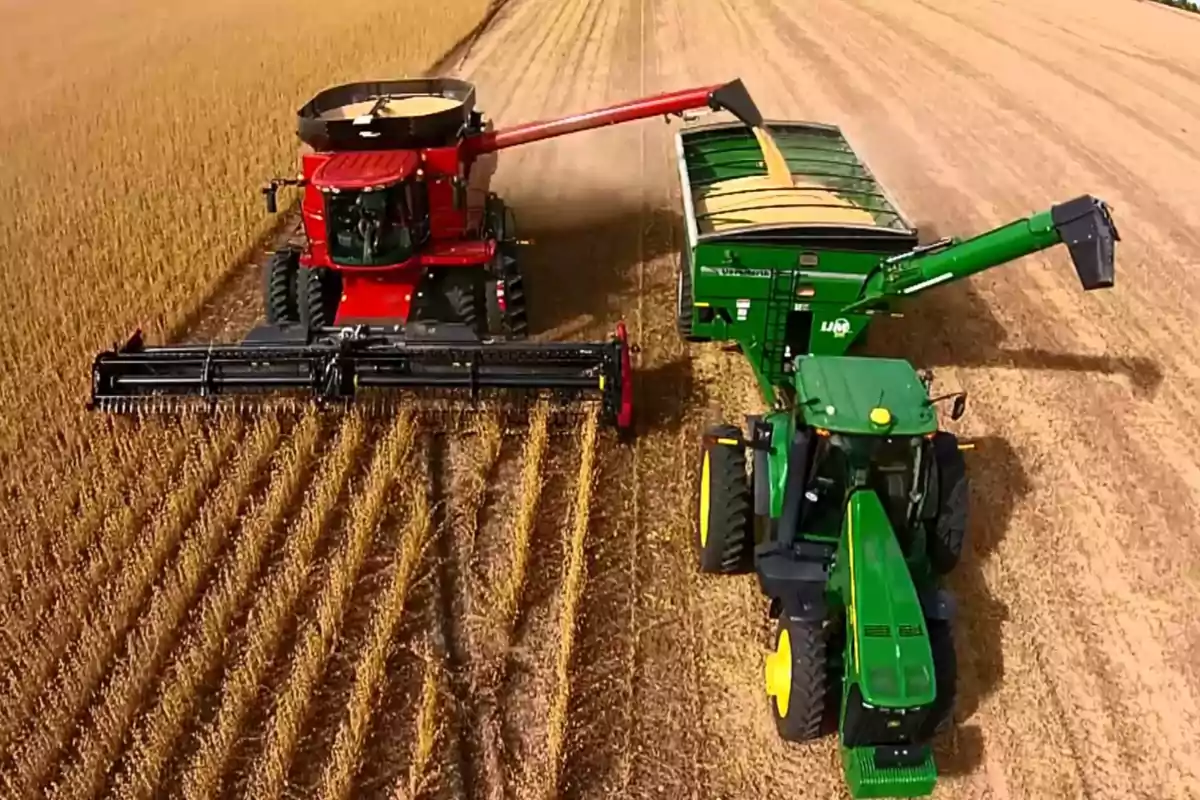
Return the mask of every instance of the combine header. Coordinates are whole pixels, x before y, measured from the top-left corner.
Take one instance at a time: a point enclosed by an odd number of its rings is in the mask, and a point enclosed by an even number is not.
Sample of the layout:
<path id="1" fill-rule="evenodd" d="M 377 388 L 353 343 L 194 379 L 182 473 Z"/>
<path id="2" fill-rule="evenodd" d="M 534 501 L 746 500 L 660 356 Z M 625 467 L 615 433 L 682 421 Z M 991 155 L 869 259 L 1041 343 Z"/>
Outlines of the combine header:
<path id="1" fill-rule="evenodd" d="M 302 240 L 274 252 L 263 271 L 262 290 L 266 321 L 239 343 L 146 347 L 139 332 L 124 345 L 94 359 L 91 408 L 120 412 L 273 398 L 338 403 L 392 395 L 392 390 L 444 389 L 468 392 L 531 392 L 601 400 L 606 421 L 628 431 L 632 423 L 630 348 L 623 324 L 607 343 L 530 343 L 516 233 L 511 212 L 489 187 L 496 151 L 594 128 L 702 108 L 725 109 L 752 128 L 762 121 L 741 81 L 658 95 L 576 115 L 497 130 L 475 108 L 475 86 L 457 79 L 431 78 L 346 84 L 320 92 L 298 111 L 298 134 L 305 146 L 299 177 L 274 179 L 262 188 L 268 212 L 274 212 L 280 187 L 301 187 Z"/>
<path id="2" fill-rule="evenodd" d="M 776 624 L 775 649 L 765 658 L 765 686 L 779 734 L 788 741 L 809 741 L 836 727 L 846 780 L 853 798 L 930 795 L 937 779 L 930 742 L 937 731 L 952 723 L 957 683 L 953 637 L 954 599 L 941 583 L 963 554 L 969 491 L 963 448 L 954 434 L 940 429 L 934 403 L 952 399 L 951 420 L 965 413 L 966 393 L 931 398 L 932 376 L 903 360 L 874 358 L 852 352 L 875 315 L 891 312 L 897 301 L 1056 245 L 1065 243 L 1084 291 L 1113 286 L 1116 232 L 1105 203 L 1085 195 L 967 240 L 944 239 L 926 246 L 838 129 L 820 124 L 766 123 L 787 173 L 782 181 L 764 175 L 764 154 L 751 131 L 735 123 L 693 127 L 677 135 L 678 159 L 685 209 L 686 241 L 678 278 L 679 334 L 688 341 L 733 341 L 751 364 L 769 413 L 749 417 L 747 429 L 723 424 L 706 431 L 701 453 L 698 539 L 701 571 L 713 573 L 755 572 Z"/>

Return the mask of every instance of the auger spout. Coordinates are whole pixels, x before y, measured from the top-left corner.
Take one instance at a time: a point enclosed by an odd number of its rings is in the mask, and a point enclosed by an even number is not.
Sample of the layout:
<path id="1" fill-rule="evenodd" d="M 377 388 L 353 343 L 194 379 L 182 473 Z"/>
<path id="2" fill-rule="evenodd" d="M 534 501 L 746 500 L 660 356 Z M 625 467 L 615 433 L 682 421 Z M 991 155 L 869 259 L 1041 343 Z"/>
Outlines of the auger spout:
<path id="1" fill-rule="evenodd" d="M 964 241 L 947 239 L 886 259 L 864 284 L 860 298 L 845 307 L 843 313 L 863 311 L 892 298 L 910 296 L 939 285 L 964 278 L 1059 244 L 1066 244 L 1084 291 L 1113 287 L 1115 246 L 1119 236 L 1105 202 L 1088 195 L 1082 196 Z"/>
<path id="2" fill-rule="evenodd" d="M 694 88 L 641 98 L 594 110 L 553 119 L 526 123 L 496 131 L 488 131 L 468 138 L 464 144 L 471 155 L 476 156 L 573 133 L 665 115 L 680 115 L 684 112 L 704 108 L 727 111 L 748 127 L 760 127 L 763 123 L 763 117 L 742 81 L 736 79 L 727 83 Z"/>

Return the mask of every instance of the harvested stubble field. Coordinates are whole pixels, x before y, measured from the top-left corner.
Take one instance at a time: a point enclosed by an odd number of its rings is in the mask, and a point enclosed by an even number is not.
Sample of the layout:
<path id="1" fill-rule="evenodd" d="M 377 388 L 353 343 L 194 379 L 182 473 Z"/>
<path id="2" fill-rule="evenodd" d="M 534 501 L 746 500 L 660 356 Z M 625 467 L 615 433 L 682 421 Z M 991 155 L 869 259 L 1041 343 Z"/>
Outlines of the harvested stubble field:
<path id="1" fill-rule="evenodd" d="M 280 26 L 282 8 L 215 3 L 178 9 L 130 1 L 89 4 L 51 34 L 40 10 L 11 10 L 0 58 L 20 110 L 0 123 L 6 274 L 17 298 L 54 297 L 3 330 L 5 536 L 0 791 L 9 796 L 844 797 L 832 742 L 793 748 L 777 742 L 762 696 L 763 605 L 752 579 L 699 578 L 691 545 L 698 433 L 708 420 L 754 409 L 748 374 L 736 357 L 680 343 L 673 330 L 675 262 L 681 231 L 668 127 L 653 123 L 619 127 L 503 153 L 496 179 L 526 237 L 531 324 L 555 338 L 601 337 L 623 316 L 637 339 L 642 438 L 623 448 L 590 421 L 563 432 L 538 411 L 434 425 L 419 417 L 254 417 L 144 424 L 80 419 L 74 412 L 90 352 L 161 309 L 168 327 L 195 337 L 239 327 L 259 313 L 252 267 L 227 268 L 263 228 L 252 187 L 294 153 L 291 111 L 307 93 L 342 79 L 417 69 L 458 37 L 429 17 L 422 51 L 396 55 L 417 4 L 322 10 Z M 1086 191 L 1112 202 L 1122 234 L 1115 291 L 1083 296 L 1063 253 L 1050 253 L 930 294 L 878 335 L 877 348 L 935 368 L 940 385 L 972 394 L 960 432 L 976 437 L 971 553 L 953 583 L 961 605 L 959 728 L 939 743 L 943 798 L 1200 797 L 1200 626 L 1194 613 L 1200 592 L 1200 424 L 1186 410 L 1200 388 L 1197 342 L 1200 72 L 1194 21 L 1142 2 L 816 0 L 800 9 L 775 0 L 518 0 L 508 3 L 458 68 L 479 86 L 480 105 L 502 125 L 659 91 L 743 77 L 767 116 L 839 122 L 905 208 L 943 234 L 967 234 Z M 121 52 L 78 76 L 63 71 L 81 52 Z M 462 3 L 463 30 L 482 11 Z"/>

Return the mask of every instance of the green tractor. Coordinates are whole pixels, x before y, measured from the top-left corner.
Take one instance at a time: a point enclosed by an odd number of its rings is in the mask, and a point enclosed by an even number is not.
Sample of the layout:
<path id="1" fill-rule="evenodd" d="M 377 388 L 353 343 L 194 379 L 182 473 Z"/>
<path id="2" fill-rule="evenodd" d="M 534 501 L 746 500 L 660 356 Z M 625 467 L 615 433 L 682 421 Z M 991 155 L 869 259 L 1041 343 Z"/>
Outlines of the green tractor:
<path id="1" fill-rule="evenodd" d="M 1066 244 L 1084 290 L 1113 286 L 1116 231 L 1105 203 L 1086 195 L 970 239 L 919 243 L 916 232 L 837 127 L 779 121 L 768 125 L 793 177 L 795 188 L 764 187 L 763 157 L 752 131 L 739 123 L 703 125 L 682 130 L 676 137 L 687 237 L 679 273 L 678 330 L 687 341 L 729 341 L 748 358 L 769 413 L 749 416 L 747 428 L 721 424 L 706 431 L 702 448 L 698 525 L 700 569 L 706 573 L 756 573 L 776 626 L 774 650 L 766 657 L 765 680 L 772 715 L 784 740 L 804 742 L 837 730 L 845 777 L 852 797 L 918 797 L 932 794 L 937 775 L 930 741 L 953 721 L 956 688 L 953 597 L 942 584 L 962 556 L 968 523 L 968 477 L 960 441 L 940 427 L 935 403 L 950 400 L 952 420 L 965 413 L 966 393 L 931 397 L 932 375 L 903 360 L 855 354 L 873 316 L 892 313 L 895 301 L 1061 243 Z"/>

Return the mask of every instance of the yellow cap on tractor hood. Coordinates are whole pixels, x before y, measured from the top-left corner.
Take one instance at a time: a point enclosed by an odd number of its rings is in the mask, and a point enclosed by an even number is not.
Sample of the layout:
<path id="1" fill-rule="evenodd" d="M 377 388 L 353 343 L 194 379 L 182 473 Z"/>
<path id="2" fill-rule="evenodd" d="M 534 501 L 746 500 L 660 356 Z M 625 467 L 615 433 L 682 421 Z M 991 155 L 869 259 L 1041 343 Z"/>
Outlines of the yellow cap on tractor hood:
<path id="1" fill-rule="evenodd" d="M 885 426 L 891 422 L 892 418 L 890 411 L 886 408 L 882 407 L 876 407 L 870 412 L 869 419 L 874 425 Z"/>

